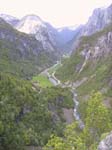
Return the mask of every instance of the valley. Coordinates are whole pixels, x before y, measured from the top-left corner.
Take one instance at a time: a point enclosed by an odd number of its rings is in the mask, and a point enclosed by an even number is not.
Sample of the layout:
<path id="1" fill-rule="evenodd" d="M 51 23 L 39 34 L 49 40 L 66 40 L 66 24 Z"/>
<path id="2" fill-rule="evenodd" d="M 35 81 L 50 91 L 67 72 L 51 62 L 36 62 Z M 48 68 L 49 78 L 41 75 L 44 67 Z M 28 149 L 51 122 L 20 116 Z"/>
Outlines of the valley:
<path id="1" fill-rule="evenodd" d="M 0 14 L 0 150 L 112 150 L 112 144 L 111 139 L 112 133 L 112 4 L 105 8 L 99 8 L 94 10 L 93 13 L 84 25 L 56 28 L 36 15 L 26 15 L 20 19 L 4 14 Z"/>

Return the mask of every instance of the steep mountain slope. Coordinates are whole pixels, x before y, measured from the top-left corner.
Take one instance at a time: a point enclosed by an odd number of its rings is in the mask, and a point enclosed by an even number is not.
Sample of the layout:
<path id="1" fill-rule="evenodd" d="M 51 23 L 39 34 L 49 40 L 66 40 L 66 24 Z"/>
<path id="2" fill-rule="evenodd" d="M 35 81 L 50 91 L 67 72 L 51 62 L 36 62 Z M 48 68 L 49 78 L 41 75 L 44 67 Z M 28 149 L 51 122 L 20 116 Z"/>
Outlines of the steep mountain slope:
<path id="1" fill-rule="evenodd" d="M 36 34 L 36 32 L 37 32 L 39 27 L 41 26 L 45 26 L 44 23 L 40 18 L 41 17 L 39 17 L 35 15 L 28 15 L 24 17 L 18 22 L 17 26 L 16 24 L 16 29 L 21 32 L 23 32 L 29 34 Z"/>
<path id="2" fill-rule="evenodd" d="M 37 40 L 38 40 L 42 41 L 44 46 L 46 46 L 48 44 L 58 48 L 63 48 L 63 45 L 68 43 L 77 33 L 78 31 L 79 33 L 80 27 L 81 26 L 77 27 L 79 26 L 70 27 L 66 27 L 57 29 L 53 27 L 53 26 L 48 23 L 44 22 L 41 18 L 35 15 L 28 15 L 24 17 L 23 17 L 15 27 L 17 30 L 28 34 L 34 34 Z"/>
<path id="3" fill-rule="evenodd" d="M 15 20 L 16 19 L 11 16 L 7 15 L 1 15 L 1 16 L 6 22 L 10 24 L 16 29 L 19 31 L 27 34 L 31 34 L 35 36 L 37 40 L 39 40 L 43 45 L 44 49 L 52 49 L 52 50 L 56 49 L 60 49 L 60 52 L 64 53 L 67 52 L 71 52 L 72 39 L 73 37 L 73 39 L 77 37 L 81 31 L 82 27 L 81 26 L 67 27 L 59 28 L 57 29 L 55 28 L 50 24 L 44 21 L 39 17 L 35 15 L 28 15 L 24 17 L 20 20 L 17 21 L 16 24 L 11 23 L 15 21 Z"/>
<path id="4" fill-rule="evenodd" d="M 34 35 L 38 41 L 40 41 L 44 48 L 45 49 L 49 50 L 54 51 L 58 49 L 59 50 L 61 42 L 60 44 L 60 41 L 59 36 L 57 30 L 48 23 L 44 22 L 41 18 L 35 15 L 28 15 L 19 20 L 20 19 L 16 19 L 16 18 L 5 14 L 1 14 L 0 16 L 8 23 L 14 28 L 20 32 L 25 33 L 30 35 Z"/>
<path id="5" fill-rule="evenodd" d="M 76 52 L 73 53 L 70 58 L 64 61 L 62 67 L 56 72 L 56 76 L 64 82 L 69 81 L 67 82 L 72 82 L 73 86 L 78 88 L 77 89 L 78 93 L 83 96 L 86 95 L 90 94 L 92 91 L 93 90 L 101 90 L 101 91 L 109 96 L 112 96 L 111 92 L 112 88 L 112 43 L 112 24 L 101 31 L 94 34 L 90 36 L 83 37 L 81 38 L 78 46 Z"/>
<path id="6" fill-rule="evenodd" d="M 105 27 L 111 23 L 112 23 L 112 3 L 109 7 L 105 8 L 99 8 L 94 10 L 92 15 L 89 19 L 87 23 L 84 28 L 83 32 L 81 33 L 84 35 L 90 35 L 98 31 L 103 29 Z"/>
<path id="7" fill-rule="evenodd" d="M 0 18 L 1 18 L 11 25 L 14 26 L 19 22 L 19 21 L 20 20 L 15 17 L 5 14 L 0 14 Z"/>
<path id="8" fill-rule="evenodd" d="M 58 52 L 59 51 L 48 49 L 44 49 L 42 43 L 35 38 L 34 36 L 19 32 L 13 28 L 2 19 L 0 19 L 0 69 L 1 71 L 10 72 L 16 74 L 18 74 L 25 77 L 26 76 L 30 76 L 33 74 L 38 72 L 47 67 L 57 60 Z"/>
<path id="9" fill-rule="evenodd" d="M 66 51 L 67 49 L 67 53 L 72 53 L 77 45 L 80 38 L 81 37 L 84 26 L 85 25 L 81 25 L 79 26 L 73 31 L 74 33 L 74 35 L 72 39 L 66 43 L 64 47 L 65 49 Z"/>
<path id="10" fill-rule="evenodd" d="M 64 52 L 69 54 L 73 51 L 75 46 L 74 46 L 76 42 L 79 38 L 81 35 L 83 27 L 83 25 L 79 25 L 81 26 L 68 27 L 60 28 L 58 30 L 61 42 L 61 46 Z"/>
<path id="11" fill-rule="evenodd" d="M 53 50 L 57 49 L 61 51 L 63 53 L 68 52 L 66 53 L 70 52 L 76 47 L 80 37 L 86 35 L 91 35 L 96 32 L 101 30 L 112 22 L 112 5 L 111 5 L 107 8 L 101 8 L 95 9 L 91 17 L 90 17 L 88 21 L 85 25 L 76 27 L 70 28 L 69 27 L 56 29 L 48 23 L 44 22 L 41 18 L 35 15 L 28 15 L 19 20 L 11 16 L 7 15 L 4 14 L 0 15 L 6 22 L 10 24 L 19 31 L 24 33 L 31 34 L 35 35 L 36 39 L 40 41 L 43 45 L 44 49 L 49 49 Z"/>
<path id="12" fill-rule="evenodd" d="M 109 7 L 105 8 L 98 8 L 93 11 L 93 13 L 88 20 L 88 21 L 85 25 L 81 26 L 80 32 L 74 36 L 70 43 L 72 50 L 76 49 L 77 45 L 79 44 L 79 40 L 81 37 L 82 36 L 86 36 L 91 35 L 99 31 L 100 31 L 110 24 L 112 23 L 112 3 Z"/>
<path id="13" fill-rule="evenodd" d="M 110 133 L 99 143 L 98 150 L 111 150 L 112 148 L 112 132 Z"/>
<path id="14" fill-rule="evenodd" d="M 78 26 L 73 26 L 75 27 L 66 27 L 58 28 L 57 30 L 59 34 L 63 41 L 63 45 L 64 44 L 70 41 L 75 35 L 77 31 Z"/>
<path id="15" fill-rule="evenodd" d="M 16 24 L 15 28 L 19 31 L 29 34 L 31 34 L 35 35 L 36 39 L 42 42 L 44 48 L 48 49 L 52 49 L 52 50 L 60 47 L 60 41 L 59 37 L 60 38 L 56 29 L 48 23 L 44 22 L 41 18 L 35 15 L 28 15 L 24 17 L 18 22 L 20 23 Z"/>

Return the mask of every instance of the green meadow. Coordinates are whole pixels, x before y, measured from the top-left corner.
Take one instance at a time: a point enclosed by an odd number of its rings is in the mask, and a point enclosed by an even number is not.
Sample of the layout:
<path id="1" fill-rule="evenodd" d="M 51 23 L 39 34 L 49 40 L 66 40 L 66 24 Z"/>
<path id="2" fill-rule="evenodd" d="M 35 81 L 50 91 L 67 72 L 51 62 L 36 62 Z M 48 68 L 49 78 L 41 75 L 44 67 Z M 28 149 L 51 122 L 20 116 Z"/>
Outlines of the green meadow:
<path id="1" fill-rule="evenodd" d="M 47 76 L 42 74 L 41 74 L 37 76 L 34 76 L 32 80 L 33 82 L 37 82 L 39 85 L 39 86 L 43 88 L 52 87 L 53 85 L 49 80 Z"/>

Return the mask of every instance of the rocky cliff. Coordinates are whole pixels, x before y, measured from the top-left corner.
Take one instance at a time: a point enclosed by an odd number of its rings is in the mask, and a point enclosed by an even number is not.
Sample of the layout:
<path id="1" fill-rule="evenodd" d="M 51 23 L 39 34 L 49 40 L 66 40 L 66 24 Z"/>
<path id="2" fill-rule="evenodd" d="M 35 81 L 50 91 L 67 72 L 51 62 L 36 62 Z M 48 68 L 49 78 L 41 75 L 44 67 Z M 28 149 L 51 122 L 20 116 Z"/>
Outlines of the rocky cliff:
<path id="1" fill-rule="evenodd" d="M 24 76 L 30 76 L 33 74 L 38 72 L 52 64 L 53 62 L 57 61 L 57 59 L 59 55 L 59 51 L 55 50 L 54 52 L 52 49 L 44 49 L 46 48 L 42 46 L 44 45 L 32 35 L 27 35 L 29 34 L 22 33 L 16 30 L 2 19 L 0 19 L 0 65 L 1 63 L 0 67 L 1 71 L 10 72 L 16 74 L 18 74 Z"/>
<path id="2" fill-rule="evenodd" d="M 57 77 L 63 81 L 64 82 L 69 81 L 67 82 L 72 82 L 73 86 L 76 87 L 80 95 L 87 95 L 91 93 L 93 89 L 97 91 L 98 90 L 100 90 L 109 96 L 110 95 L 111 97 L 111 93 L 112 83 L 111 85 L 112 80 L 111 75 L 112 77 L 112 69 L 111 71 L 112 65 L 112 60 L 111 62 L 112 56 L 112 26 L 110 25 L 101 31 L 94 34 L 90 36 L 86 36 L 81 38 L 75 52 L 73 52 L 70 58 L 64 61 L 62 67 L 58 69 L 56 73 Z"/>
<path id="3" fill-rule="evenodd" d="M 101 30 L 105 27 L 111 23 L 112 23 L 112 3 L 109 7 L 105 8 L 99 8 L 94 10 L 92 15 L 89 19 L 83 30 L 82 34 L 85 35 L 90 35 L 96 32 Z"/>
<path id="4" fill-rule="evenodd" d="M 98 150 L 112 150 L 112 132 L 108 135 L 99 143 Z"/>
<path id="5" fill-rule="evenodd" d="M 87 23 L 81 27 L 81 28 L 80 32 L 76 35 L 74 37 L 71 41 L 72 51 L 74 47 L 75 50 L 76 48 L 79 43 L 79 39 L 83 36 L 88 36 L 93 34 L 99 31 L 103 30 L 103 29 L 111 24 L 112 24 L 112 3 L 109 7 L 105 8 L 98 8 L 94 10 L 92 15 L 89 18 Z"/>

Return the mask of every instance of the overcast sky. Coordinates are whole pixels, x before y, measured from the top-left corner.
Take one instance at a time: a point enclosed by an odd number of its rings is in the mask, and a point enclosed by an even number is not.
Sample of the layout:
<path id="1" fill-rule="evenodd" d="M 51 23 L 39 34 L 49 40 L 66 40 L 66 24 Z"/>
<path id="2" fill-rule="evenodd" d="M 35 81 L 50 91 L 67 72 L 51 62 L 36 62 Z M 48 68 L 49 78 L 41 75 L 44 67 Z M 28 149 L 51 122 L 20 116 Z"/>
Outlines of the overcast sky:
<path id="1" fill-rule="evenodd" d="M 39 16 L 44 20 L 48 22 L 49 22 L 56 27 L 67 26 L 71 26 L 77 24 L 85 23 L 90 15 L 91 15 L 92 11 L 96 8 L 110 5 L 112 2 L 112 0 L 0 0 L 0 13 L 4 13 L 21 18 L 22 17 L 28 14 L 35 14 Z"/>

